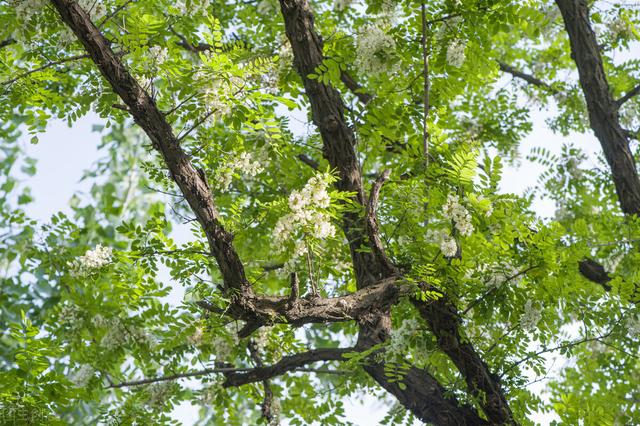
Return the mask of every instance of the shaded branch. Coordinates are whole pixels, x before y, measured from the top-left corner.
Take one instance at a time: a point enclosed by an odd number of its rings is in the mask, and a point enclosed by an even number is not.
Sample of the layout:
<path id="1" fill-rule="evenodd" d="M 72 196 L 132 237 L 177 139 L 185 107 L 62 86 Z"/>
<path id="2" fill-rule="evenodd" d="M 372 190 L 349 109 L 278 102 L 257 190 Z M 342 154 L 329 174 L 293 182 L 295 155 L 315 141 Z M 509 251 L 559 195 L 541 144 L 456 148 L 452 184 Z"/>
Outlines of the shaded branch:
<path id="1" fill-rule="evenodd" d="M 286 356 L 276 363 L 272 365 L 255 368 L 245 372 L 237 371 L 226 374 L 226 379 L 222 386 L 227 387 L 234 387 L 265 380 L 293 371 L 300 367 L 313 363 L 323 361 L 338 361 L 343 360 L 343 355 L 350 352 L 354 352 L 355 348 L 328 348 L 326 349 L 317 349 L 297 354 Z"/>
<path id="2" fill-rule="evenodd" d="M 498 61 L 499 66 L 500 70 L 524 81 L 530 84 L 544 89 L 548 91 L 552 94 L 556 94 L 559 92 L 557 90 L 547 83 L 529 74 L 523 72 L 510 65 L 500 61 Z"/>
<path id="3" fill-rule="evenodd" d="M 225 290 L 236 289 L 234 297 L 238 298 L 253 293 L 244 273 L 244 267 L 231 243 L 233 236 L 223 228 L 207 182 L 195 169 L 176 138 L 170 125 L 151 97 L 144 90 L 113 51 L 109 43 L 93 23 L 85 10 L 74 0 L 52 0 L 51 2 L 65 23 L 70 27 L 102 74 L 129 109 L 135 121 L 144 131 L 151 140 L 153 146 L 162 156 L 170 171 L 172 177 L 180 189 L 203 229 L 208 241 L 211 252 L 215 258 L 222 274 Z"/>
<path id="4" fill-rule="evenodd" d="M 638 84 L 632 89 L 620 98 L 615 101 L 616 105 L 619 107 L 623 105 L 623 104 L 639 94 L 640 94 L 640 84 Z"/>

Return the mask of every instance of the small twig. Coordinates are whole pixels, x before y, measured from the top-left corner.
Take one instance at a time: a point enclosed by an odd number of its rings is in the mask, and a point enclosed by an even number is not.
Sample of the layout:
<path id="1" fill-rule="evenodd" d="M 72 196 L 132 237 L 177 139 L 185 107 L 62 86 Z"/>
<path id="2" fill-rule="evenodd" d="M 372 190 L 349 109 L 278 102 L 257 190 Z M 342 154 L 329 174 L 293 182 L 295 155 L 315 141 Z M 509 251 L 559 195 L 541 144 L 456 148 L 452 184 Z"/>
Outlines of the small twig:
<path id="1" fill-rule="evenodd" d="M 2 82 L 0 85 L 8 85 L 13 83 L 34 73 L 40 72 L 51 67 L 77 60 L 90 58 L 88 54 L 82 54 L 69 57 L 56 61 L 51 61 L 37 68 L 30 70 L 19 75 L 11 79 Z"/>
<path id="2" fill-rule="evenodd" d="M 177 141 L 181 141 L 185 138 L 194 130 L 207 120 L 210 117 L 218 111 L 214 108 L 213 110 L 204 115 L 201 119 L 200 119 L 190 128 L 183 134 L 182 135 L 177 137 Z"/>
<path id="3" fill-rule="evenodd" d="M 234 373 L 245 372 L 253 370 L 252 368 L 210 368 L 202 370 L 171 375 L 124 382 L 107 386 L 106 389 L 114 388 L 118 388 L 144 385 L 157 382 L 177 380 L 179 379 L 219 373 Z"/>
<path id="4" fill-rule="evenodd" d="M 113 105 L 112 103 L 112 108 L 118 109 L 123 111 L 128 112 L 130 111 L 128 107 L 127 106 L 122 104 L 114 103 Z"/>
<path id="5" fill-rule="evenodd" d="M 429 68 L 429 54 L 427 44 L 427 31 L 428 29 L 426 17 L 426 2 L 423 0 L 421 4 L 422 36 L 421 42 L 423 65 L 423 76 L 424 80 L 423 93 L 424 112 L 423 113 L 423 147 L 425 158 L 425 169 L 428 169 L 429 161 L 429 143 L 428 120 L 428 116 L 430 108 L 430 91 Z"/>
<path id="6" fill-rule="evenodd" d="M 127 7 L 130 3 L 134 2 L 136 0 L 128 0 L 120 6 L 116 8 L 103 19 L 97 26 L 98 29 L 100 29 L 110 20 L 122 10 Z"/>

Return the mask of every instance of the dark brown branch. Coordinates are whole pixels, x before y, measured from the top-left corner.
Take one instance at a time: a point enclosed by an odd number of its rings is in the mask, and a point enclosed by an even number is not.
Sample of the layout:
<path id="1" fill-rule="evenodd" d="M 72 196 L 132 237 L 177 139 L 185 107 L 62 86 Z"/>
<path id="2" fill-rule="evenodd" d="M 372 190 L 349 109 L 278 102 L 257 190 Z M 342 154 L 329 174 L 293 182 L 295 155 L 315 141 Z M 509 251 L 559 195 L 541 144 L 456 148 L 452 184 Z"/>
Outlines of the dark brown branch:
<path id="1" fill-rule="evenodd" d="M 133 381 L 128 381 L 110 385 L 106 387 L 107 389 L 114 388 L 119 388 L 144 385 L 164 381 L 171 381 L 185 378 L 196 377 L 218 373 L 225 374 L 250 371 L 252 368 L 243 368 L 239 369 L 235 368 L 211 368 L 191 372 L 181 373 L 170 375 L 151 378 L 147 378 Z"/>
<path id="2" fill-rule="evenodd" d="M 591 259 L 586 258 L 578 263 L 579 270 L 582 275 L 587 279 L 602 286 L 606 291 L 610 291 L 612 287 L 608 284 L 612 279 L 601 264 Z"/>
<path id="3" fill-rule="evenodd" d="M 348 73 L 346 71 L 342 71 L 340 76 L 341 80 L 346 87 L 356 96 L 361 103 L 365 105 L 369 103 L 373 98 L 369 93 L 365 92 L 363 87 Z"/>
<path id="4" fill-rule="evenodd" d="M 362 208 L 365 204 L 361 173 L 355 149 L 355 135 L 344 119 L 344 105 L 339 93 L 333 88 L 308 77 L 324 61 L 322 40 L 315 31 L 313 14 L 307 0 L 279 0 L 285 23 L 285 29 L 294 54 L 294 64 L 303 82 L 311 107 L 312 118 L 319 130 L 323 143 L 323 153 L 332 168 L 336 169 L 339 176 L 338 189 L 354 193 L 353 203 Z M 441 424 L 484 424 L 473 408 L 461 404 L 454 398 L 447 398 L 443 389 L 428 372 L 416 369 L 412 370 L 412 375 L 403 382 L 405 386 L 390 382 L 384 373 L 384 365 L 377 364 L 364 368 L 378 383 L 390 392 L 407 408 L 423 421 Z M 365 217 L 356 211 L 347 211 L 343 217 L 343 229 L 349 242 L 358 288 L 363 289 L 386 277 L 392 277 L 397 271 L 379 257 L 368 232 L 363 233 L 369 226 Z M 366 314 L 358 319 L 360 330 L 357 347 L 365 349 L 383 342 L 389 335 L 391 328 L 390 312 L 389 307 L 373 305 Z M 496 423 L 510 423 L 511 416 L 502 418 Z"/>
<path id="5" fill-rule="evenodd" d="M 182 192 L 206 234 L 211 251 L 217 262 L 221 272 L 226 290 L 236 289 L 235 296 L 243 296 L 252 293 L 244 272 L 242 263 L 231 243 L 233 236 L 222 227 L 208 184 L 194 168 L 187 155 L 180 146 L 170 125 L 151 97 L 146 93 L 113 51 L 109 43 L 92 22 L 89 16 L 78 3 L 72 0 L 51 0 L 63 21 L 71 28 L 84 47 L 91 58 L 107 81 L 128 107 L 135 121 L 145 132 L 151 140 L 154 147 L 161 154 L 171 173 L 172 177 Z"/>
<path id="6" fill-rule="evenodd" d="M 324 349 L 317 349 L 297 354 L 286 356 L 276 363 L 272 365 L 259 367 L 243 372 L 232 372 L 226 375 L 226 379 L 222 386 L 226 387 L 233 387 L 266 380 L 295 370 L 300 367 L 313 363 L 323 361 L 338 361 L 343 360 L 344 355 L 355 350 L 354 348 L 328 348 Z"/>
<path id="7" fill-rule="evenodd" d="M 547 83 L 529 74 L 523 72 L 510 65 L 503 62 L 498 61 L 499 67 L 501 71 L 505 72 L 530 84 L 544 89 L 548 91 L 552 94 L 556 94 L 559 92 L 557 90 Z"/>
<path id="8" fill-rule="evenodd" d="M 498 377 L 493 374 L 473 346 L 467 339 L 463 339 L 460 332 L 461 319 L 454 305 L 448 301 L 445 296 L 436 300 L 425 302 L 418 300 L 412 300 L 414 305 L 428 324 L 431 331 L 436 336 L 439 348 L 449 356 L 464 378 L 469 390 L 478 400 L 491 424 L 510 425 L 518 424 L 514 418 Z"/>
<path id="9" fill-rule="evenodd" d="M 312 169 L 317 170 L 319 169 L 319 163 L 315 160 L 309 156 L 305 154 L 300 154 L 296 157 L 305 164 L 312 168 Z"/>
<path id="10" fill-rule="evenodd" d="M 393 271 L 393 274 L 397 274 L 398 270 L 393 264 L 387 256 L 384 250 L 384 247 L 380 238 L 379 229 L 376 212 L 379 200 L 380 192 L 383 185 L 390 178 L 391 170 L 387 169 L 381 173 L 372 186 L 366 210 L 366 217 L 368 236 L 378 262 L 385 265 L 383 266 L 389 271 Z"/>
<path id="11" fill-rule="evenodd" d="M 615 101 L 616 105 L 619 107 L 623 105 L 623 104 L 639 94 L 640 94 L 640 84 L 638 84 L 632 89 L 620 98 Z"/>
<path id="12" fill-rule="evenodd" d="M 640 179 L 638 175 L 633 155 L 630 149 L 626 132 L 620 125 L 618 113 L 618 105 L 612 96 L 606 76 L 596 37 L 590 22 L 588 4 L 587 0 L 555 0 L 561 12 L 569 38 L 572 56 L 577 66 L 580 84 L 586 100 L 590 125 L 602 147 L 604 155 L 610 167 L 619 202 L 622 210 L 626 214 L 640 214 Z"/>
<path id="13" fill-rule="evenodd" d="M 11 38 L 11 37 L 4 40 L 0 41 L 0 49 L 13 44 L 16 42 L 15 39 Z"/>

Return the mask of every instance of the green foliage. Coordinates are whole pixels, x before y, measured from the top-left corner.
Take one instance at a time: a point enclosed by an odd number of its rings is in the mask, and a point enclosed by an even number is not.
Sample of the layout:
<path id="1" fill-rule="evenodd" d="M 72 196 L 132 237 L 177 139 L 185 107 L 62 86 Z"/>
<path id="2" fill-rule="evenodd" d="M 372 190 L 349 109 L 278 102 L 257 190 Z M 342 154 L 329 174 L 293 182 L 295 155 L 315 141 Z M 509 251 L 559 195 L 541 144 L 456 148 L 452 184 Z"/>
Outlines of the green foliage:
<path id="1" fill-rule="evenodd" d="M 531 132 L 536 108 L 550 111 L 549 128 L 564 136 L 589 130 L 587 112 L 559 15 L 552 1 L 425 1 L 430 65 L 429 162 L 423 151 L 423 82 L 420 3 L 368 0 L 363 4 L 335 1 L 313 1 L 316 28 L 324 40 L 323 60 L 309 77 L 340 92 L 346 103 L 341 116 L 356 133 L 356 147 L 366 190 L 385 168 L 393 172 L 380 193 L 377 217 L 385 252 L 404 274 L 402 284 L 416 287 L 391 310 L 391 333 L 367 351 L 347 353 L 342 361 L 313 366 L 339 374 L 291 372 L 268 381 L 287 424 L 347 424 L 344 401 L 372 394 L 387 402 L 389 397 L 364 371 L 370 362 L 384 362 L 384 378 L 404 390 L 410 367 L 428 371 L 459 401 L 479 408 L 479 403 L 410 302 L 434 303 L 445 294 L 460 314 L 461 339 L 470 342 L 500 380 L 519 423 L 534 424 L 534 412 L 553 412 L 563 424 L 638 424 L 640 322 L 639 219 L 621 215 L 607 162 L 589 157 L 582 137 L 555 148 L 542 141 L 525 156 L 543 169 L 526 196 L 502 193 L 504 167 L 518 162 L 520 141 Z M 177 424 L 170 414 L 179 403 L 189 402 L 200 412 L 200 424 L 257 424 L 261 421 L 262 383 L 226 388 L 220 372 L 138 386 L 111 387 L 115 384 L 147 378 L 186 374 L 206 368 L 254 368 L 248 344 L 258 342 L 260 357 L 267 366 L 305 349 L 354 345 L 359 330 L 355 321 L 290 327 L 274 317 L 251 337 L 237 337 L 244 324 L 227 316 L 233 295 L 221 293 L 222 276 L 202 231 L 162 160 L 77 40 L 63 24 L 55 10 L 38 1 L 17 0 L 0 4 L 0 40 L 12 40 L 0 49 L 0 357 L 0 416 L 10 411 L 45 424 Z M 366 211 L 353 200 L 360 196 L 334 187 L 341 171 L 330 169 L 302 82 L 296 72 L 277 1 L 229 2 L 143 0 L 80 2 L 88 7 L 117 54 L 164 114 L 194 166 L 210 184 L 220 223 L 230 232 L 255 293 L 273 296 L 290 295 L 290 271 L 298 272 L 301 296 L 309 299 L 314 285 L 322 298 L 343 295 L 357 290 L 348 237 L 339 231 L 344 217 L 362 217 Z M 37 173 L 37 163 L 25 155 L 22 141 L 40 145 L 39 136 L 54 119 L 73 125 L 92 111 L 102 119 L 100 159 L 83 174 L 92 187 L 69 200 L 69 213 L 57 213 L 42 224 L 25 213 L 33 199 L 27 179 Z M 595 1 L 591 14 L 601 47 L 611 92 L 617 99 L 637 86 L 640 61 L 621 59 L 616 53 L 638 47 L 639 10 Z M 294 212 L 290 195 L 323 174 L 329 200 L 281 242 L 273 234 L 283 217 Z M 603 286 L 586 280 L 576 265 L 587 257 L 602 262 L 612 279 Z M 639 96 L 628 101 L 618 112 L 625 128 L 639 129 Z M 415 418 L 394 401 L 382 424 L 414 424 Z M 529 85 L 500 71 L 503 62 L 548 84 Z M 531 204 L 536 196 L 556 205 L 554 217 L 537 218 Z M 550 369 L 549 355 L 559 353 L 572 363 Z M 96 265 L 80 267 L 103 249 L 110 253 Z M 385 50 L 376 50 L 373 35 L 383 33 Z M 330 224 L 336 232 L 319 233 L 318 223 Z M 542 394 L 529 384 L 539 380 L 546 382 Z M 97 16 L 91 2 L 104 7 L 107 15 Z M 359 87 L 347 87 L 348 75 Z"/>

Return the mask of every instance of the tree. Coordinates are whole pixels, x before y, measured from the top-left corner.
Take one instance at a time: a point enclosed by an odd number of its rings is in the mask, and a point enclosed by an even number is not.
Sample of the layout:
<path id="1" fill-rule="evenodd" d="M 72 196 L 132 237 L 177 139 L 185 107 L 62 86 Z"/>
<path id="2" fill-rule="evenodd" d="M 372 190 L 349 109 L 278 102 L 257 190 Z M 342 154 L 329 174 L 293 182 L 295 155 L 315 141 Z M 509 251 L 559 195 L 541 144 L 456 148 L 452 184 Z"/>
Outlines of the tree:
<path id="1" fill-rule="evenodd" d="M 436 425 L 531 424 L 534 411 L 553 411 L 567 424 L 632 424 L 640 422 L 638 275 L 640 181 L 636 170 L 640 68 L 628 52 L 637 45 L 638 7 L 571 0 L 517 2 L 480 0 L 329 2 L 301 0 L 234 2 L 135 0 L 16 0 L 2 4 L 2 198 L 2 335 L 0 400 L 5 413 L 23 414 L 36 423 L 167 424 L 173 405 L 186 400 L 200 406 L 203 422 L 217 424 L 277 423 L 281 417 L 293 424 L 343 424 L 343 397 L 368 391 L 394 402 L 385 421 L 393 425 L 416 420 Z M 102 149 L 107 155 L 86 176 L 96 181 L 90 197 L 72 199 L 73 215 L 56 214 L 46 225 L 30 219 L 23 210 L 31 198 L 14 168 L 33 175 L 36 165 L 20 151 L 19 134 L 29 132 L 33 143 L 54 117 L 72 124 L 91 110 L 104 120 Z M 561 135 L 592 130 L 602 147 L 602 157 L 591 165 L 576 141 L 554 155 L 543 143 L 529 155 L 546 169 L 526 196 L 499 193 L 503 163 L 517 160 L 519 142 L 531 129 L 530 111 L 537 107 L 555 112 L 549 126 Z M 540 220 L 530 206 L 535 196 L 547 197 L 559 206 L 555 218 Z M 546 355 L 557 352 L 572 362 L 558 373 L 546 378 Z M 176 221 L 191 223 L 192 240 L 178 244 L 170 235 Z M 185 302 L 175 307 L 163 299 L 175 285 L 186 288 Z M 527 388 L 530 381 L 548 380 L 546 400 Z M 161 282 L 161 268 L 169 271 L 170 282 Z M 294 123 L 308 118 L 309 128 Z"/>

